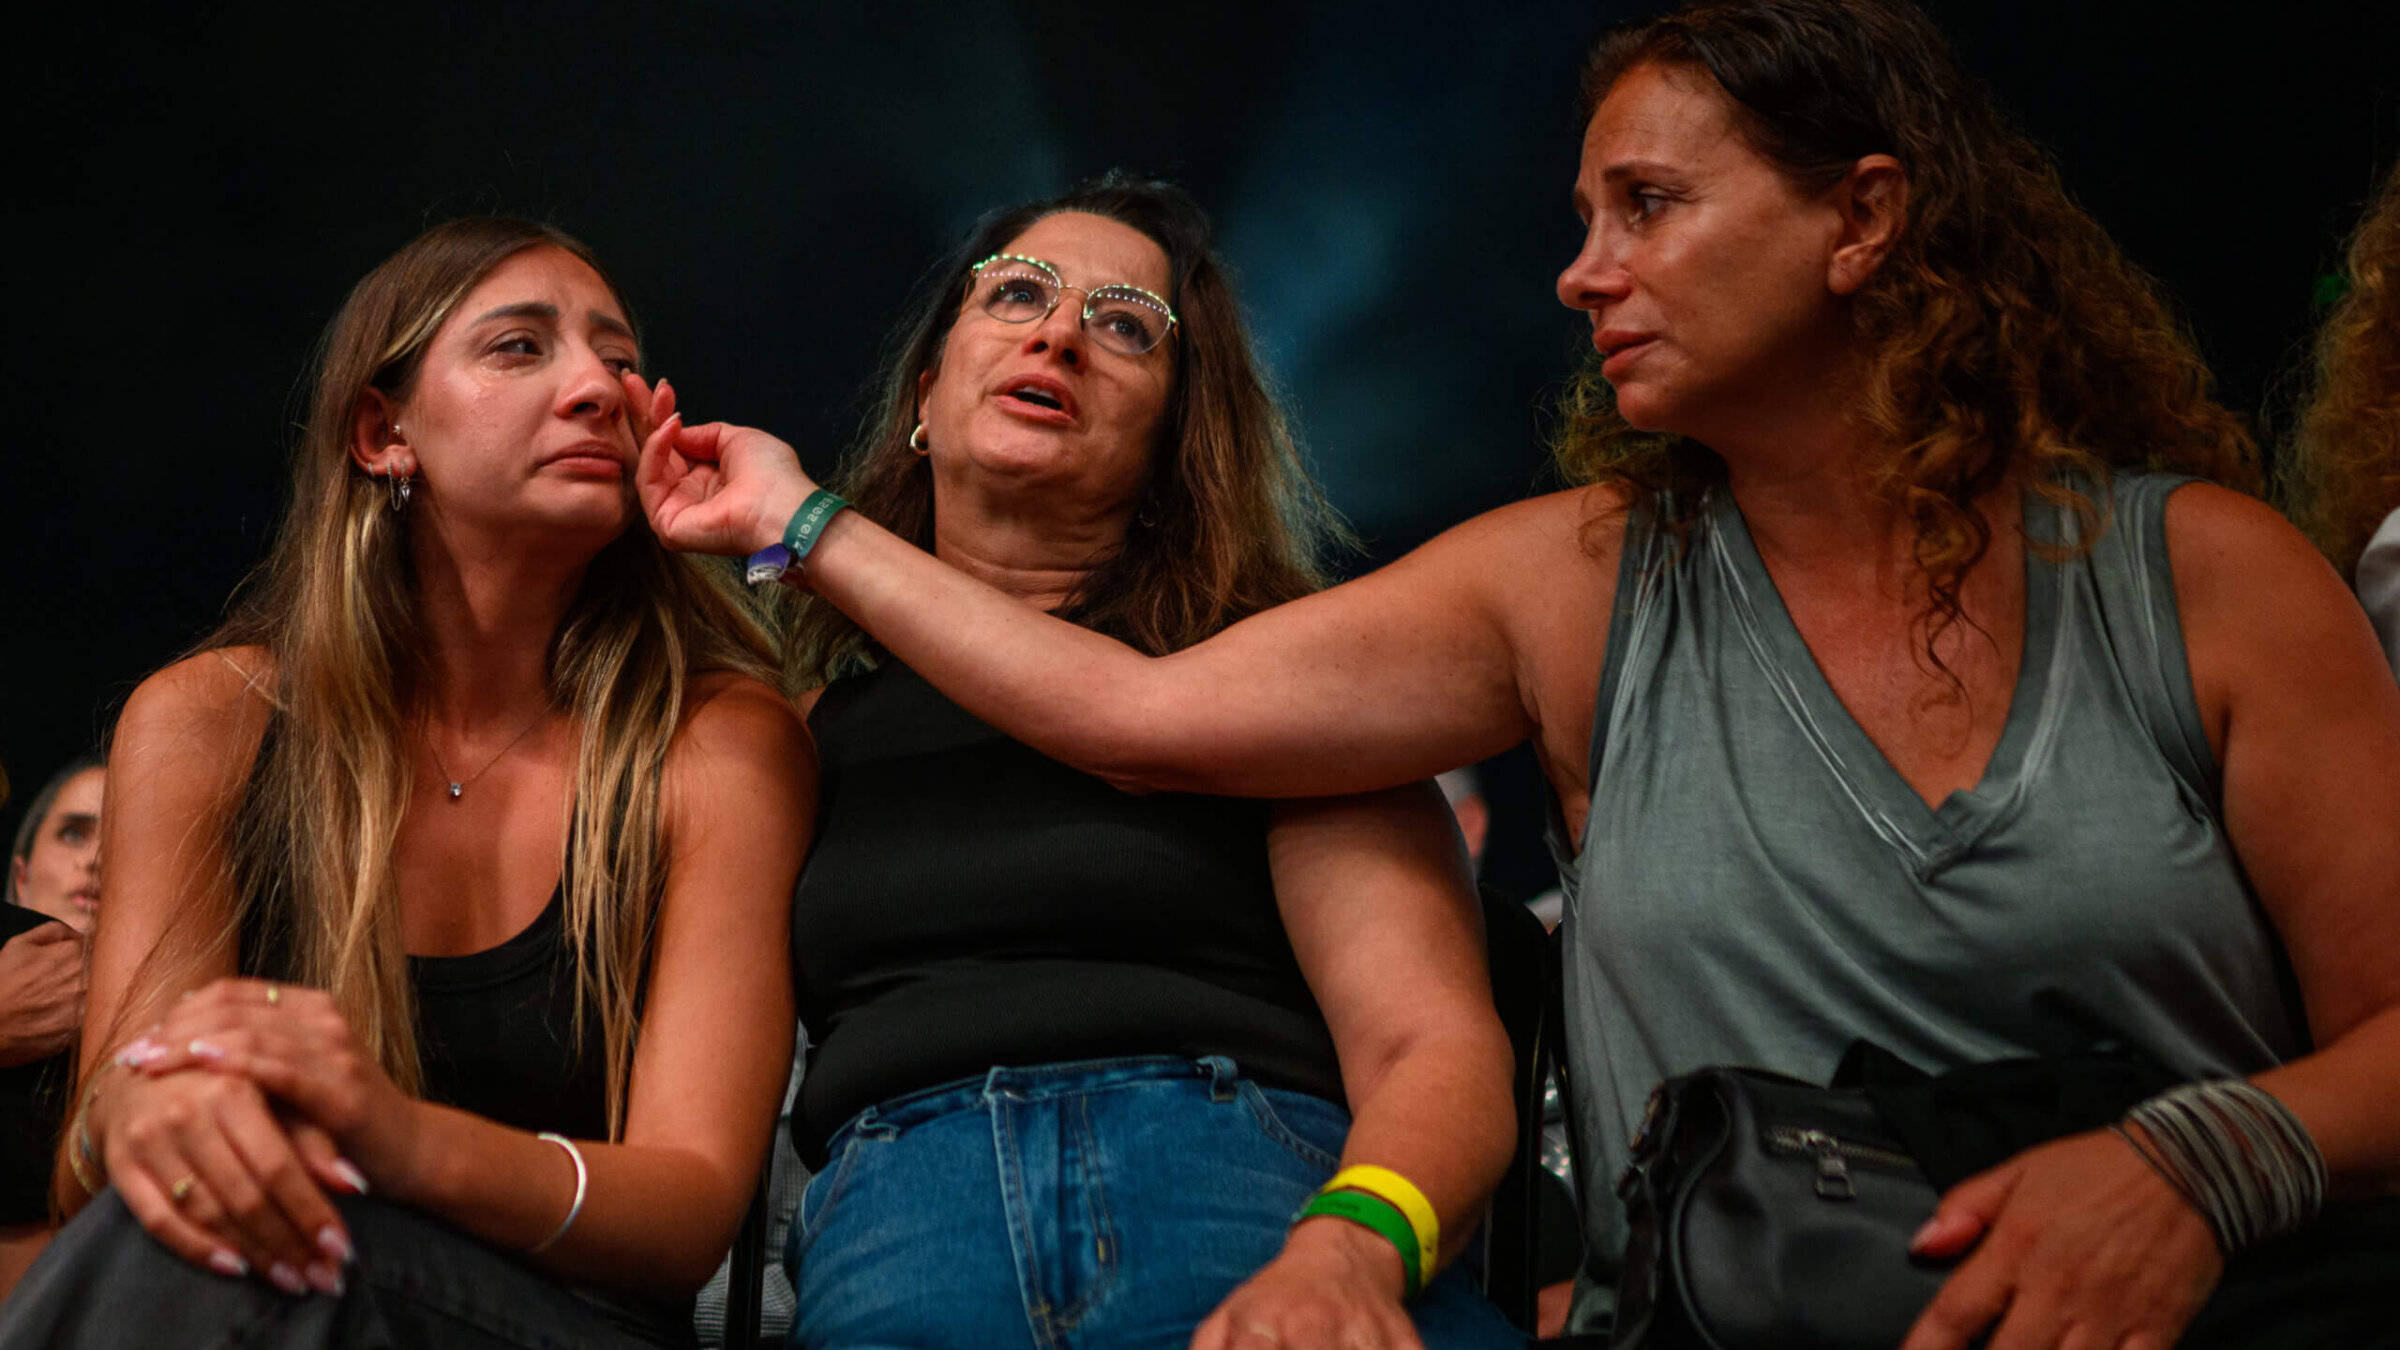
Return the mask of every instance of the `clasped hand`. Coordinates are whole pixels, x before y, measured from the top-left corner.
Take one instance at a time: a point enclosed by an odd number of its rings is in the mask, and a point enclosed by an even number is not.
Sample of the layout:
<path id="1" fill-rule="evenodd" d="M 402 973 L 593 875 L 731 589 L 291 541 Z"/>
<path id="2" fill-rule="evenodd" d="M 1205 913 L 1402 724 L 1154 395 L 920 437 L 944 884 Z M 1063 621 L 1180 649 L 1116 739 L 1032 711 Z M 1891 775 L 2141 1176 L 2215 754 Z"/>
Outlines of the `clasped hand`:
<path id="1" fill-rule="evenodd" d="M 111 1181 L 144 1228 L 185 1259 L 232 1276 L 256 1270 L 288 1293 L 339 1292 L 353 1245 L 327 1191 L 357 1195 L 370 1188 L 404 1190 L 416 1164 L 408 1149 L 407 1098 L 360 1048 L 330 997 L 317 990 L 224 978 L 178 1001 L 160 1023 L 118 1052 L 125 1080 L 110 1087 L 101 1151 Z"/>

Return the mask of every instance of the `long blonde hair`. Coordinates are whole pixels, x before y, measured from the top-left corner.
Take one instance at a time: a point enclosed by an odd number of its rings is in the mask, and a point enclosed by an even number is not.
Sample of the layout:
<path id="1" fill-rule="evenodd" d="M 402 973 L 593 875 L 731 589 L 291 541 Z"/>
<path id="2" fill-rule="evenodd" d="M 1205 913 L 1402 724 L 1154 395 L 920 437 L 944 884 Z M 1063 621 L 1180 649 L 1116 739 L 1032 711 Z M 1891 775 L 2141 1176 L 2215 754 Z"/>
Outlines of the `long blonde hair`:
<path id="1" fill-rule="evenodd" d="M 2349 245 L 2345 269 L 2346 291 L 2326 319 L 2316 342 L 2312 386 L 2291 447 L 2288 490 L 2291 515 L 2348 581 L 2377 525 L 2400 504 L 2400 162 L 2395 164 Z"/>
<path id="2" fill-rule="evenodd" d="M 308 415 L 294 458 L 293 494 L 271 555 L 247 585 L 239 610 L 203 647 L 264 646 L 274 666 L 258 683 L 272 706 L 268 733 L 226 833 L 235 914 L 204 952 L 238 941 L 241 969 L 329 989 L 361 1044 L 405 1090 L 421 1089 L 414 1002 L 402 941 L 393 847 L 413 782 L 408 739 L 423 681 L 421 620 L 402 518 L 388 509 L 386 483 L 365 474 L 348 455 L 354 412 L 369 388 L 405 401 L 430 341 L 454 307 L 501 262 L 531 247 L 561 248 L 606 275 L 584 246 L 549 226 L 481 217 L 435 226 L 360 280 L 321 339 Z M 566 931 L 579 987 L 577 1038 L 586 1006 L 602 1019 L 611 1137 L 620 1133 L 648 940 L 669 867 L 661 835 L 660 777 L 693 674 L 731 669 L 774 682 L 772 644 L 735 593 L 695 561 L 665 551 L 636 512 L 635 523 L 596 556 L 549 646 L 549 694 L 578 729 L 562 864 Z"/>

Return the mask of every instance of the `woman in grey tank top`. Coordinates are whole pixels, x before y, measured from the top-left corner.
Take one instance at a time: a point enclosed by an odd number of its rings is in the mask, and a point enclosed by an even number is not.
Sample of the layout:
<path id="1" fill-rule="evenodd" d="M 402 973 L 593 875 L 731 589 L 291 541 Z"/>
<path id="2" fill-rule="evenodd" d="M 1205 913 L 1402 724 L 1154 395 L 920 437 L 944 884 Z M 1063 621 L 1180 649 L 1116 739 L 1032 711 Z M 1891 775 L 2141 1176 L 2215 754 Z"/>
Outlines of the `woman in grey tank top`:
<path id="1" fill-rule="evenodd" d="M 1603 1184 L 1656 1077 L 1732 1059 L 1822 1079 L 1849 1037 L 1869 1034 L 1932 1067 L 2126 1044 L 2189 1075 L 2244 1075 L 2299 1117 L 2345 1196 L 2389 1192 L 2400 1175 L 2400 807 L 2400 698 L 2356 604 L 2300 536 L 2256 500 L 2253 452 L 2164 303 L 1959 70 L 1927 18 L 1900 0 L 1729 0 L 1691 7 L 1604 41 L 1585 79 L 1589 121 L 1574 201 L 1589 230 L 1557 293 L 1592 319 L 1594 355 L 1562 457 L 1584 487 L 1489 512 L 1367 578 L 1262 614 L 1159 660 L 1023 609 L 854 516 L 836 517 L 808 562 L 809 582 L 962 706 L 1051 755 L 1129 786 L 1283 797 L 1386 786 L 1533 741 L 1560 804 L 1569 907 L 1570 1055 L 1583 1075 L 1577 1138 Z M 1953 1190 L 1921 1245 L 1964 1257 L 1908 1346 L 2171 1343 L 2223 1271 L 2211 1229 L 2125 1141 L 2100 1131 L 2034 1149 Z M 641 479 L 657 529 L 676 546 L 740 553 L 770 542 L 809 486 L 789 448 L 762 433 L 721 429 L 709 465 L 650 450 Z M 1599 1186 L 1586 1200 L 1594 1282 L 1614 1273 L 1614 1200 Z"/>

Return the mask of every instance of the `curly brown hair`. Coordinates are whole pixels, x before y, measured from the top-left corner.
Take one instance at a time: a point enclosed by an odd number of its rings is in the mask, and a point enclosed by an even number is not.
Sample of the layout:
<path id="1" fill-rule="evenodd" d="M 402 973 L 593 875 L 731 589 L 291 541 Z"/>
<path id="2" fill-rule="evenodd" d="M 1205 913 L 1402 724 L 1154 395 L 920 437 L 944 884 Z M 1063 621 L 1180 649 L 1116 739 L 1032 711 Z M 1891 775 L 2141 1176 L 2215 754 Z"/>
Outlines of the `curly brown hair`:
<path id="1" fill-rule="evenodd" d="M 2345 266 L 2346 291 L 2326 319 L 2315 344 L 2313 380 L 2288 453 L 2287 504 L 2294 519 L 2347 580 L 2355 570 L 2362 551 L 2381 521 L 2400 505 L 2400 162 L 2396 162 L 2350 243 Z"/>
<path id="2" fill-rule="evenodd" d="M 1094 565 L 1059 614 L 1155 655 L 1190 646 L 1243 617 L 1318 589 L 1327 581 L 1320 560 L 1325 549 L 1350 543 L 1348 534 L 1305 470 L 1298 446 L 1252 349 L 1227 272 L 1211 248 L 1209 219 L 1187 192 L 1171 184 L 1112 173 L 1052 199 L 989 213 L 931 270 L 895 334 L 876 404 L 833 487 L 862 514 L 925 549 L 933 548 L 934 507 L 931 468 L 910 445 L 921 373 L 937 367 L 964 300 L 971 267 L 1047 216 L 1071 211 L 1100 215 L 1139 230 L 1166 252 L 1172 277 L 1168 303 L 1181 319 L 1171 340 L 1176 376 L 1137 513 L 1121 549 Z M 786 671 L 793 688 L 807 688 L 867 666 L 876 656 L 865 633 L 832 606 L 807 596 L 787 623 Z"/>
<path id="3" fill-rule="evenodd" d="M 1927 578 L 1926 648 L 1959 617 L 1962 580 L 1989 548 L 1991 526 L 1972 504 L 2015 474 L 2079 516 L 2087 542 L 2105 522 L 2105 509 L 2075 485 L 2102 482 L 2113 465 L 2183 471 L 2254 493 L 2262 486 L 2247 426 L 2214 399 L 2211 374 L 2158 286 L 2125 259 L 2101 227 L 2068 197 L 2052 164 L 1961 68 L 1935 24 L 1905 0 L 1704 0 L 1605 35 L 1588 58 L 1581 88 L 1586 123 L 1615 82 L 1637 67 L 1664 66 L 1705 73 L 1729 99 L 1746 144 L 1806 191 L 1826 190 L 1867 154 L 1891 154 L 1907 173 L 1907 221 L 1881 268 L 1850 304 L 1850 320 L 1867 367 L 1857 404 L 1878 445 L 1875 473 L 1913 521 L 1916 562 Z M 1569 479 L 1691 494 L 1725 477 L 1715 452 L 1689 438 L 1636 432 L 1624 422 L 1592 351 L 1566 393 L 1553 451 Z"/>

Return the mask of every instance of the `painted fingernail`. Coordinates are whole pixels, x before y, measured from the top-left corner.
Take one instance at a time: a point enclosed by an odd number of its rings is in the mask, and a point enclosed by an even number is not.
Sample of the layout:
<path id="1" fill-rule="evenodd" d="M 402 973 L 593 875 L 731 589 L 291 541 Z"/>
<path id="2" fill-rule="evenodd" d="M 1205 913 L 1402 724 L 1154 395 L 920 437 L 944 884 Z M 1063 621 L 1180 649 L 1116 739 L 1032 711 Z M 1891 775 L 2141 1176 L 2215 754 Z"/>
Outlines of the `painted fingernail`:
<path id="1" fill-rule="evenodd" d="M 1934 1236 L 1941 1221 L 1938 1216 L 1928 1220 L 1916 1230 L 1909 1240 L 1908 1249 L 1911 1253 L 1919 1252 Z"/>
<path id="2" fill-rule="evenodd" d="M 363 1195 L 368 1194 L 371 1189 L 365 1175 L 354 1165 L 346 1159 L 337 1157 L 330 1163 L 330 1167 L 356 1194 Z"/>
<path id="3" fill-rule="evenodd" d="M 154 1061 L 167 1053 L 164 1047 L 143 1036 L 126 1044 L 115 1058 L 120 1067 L 137 1068 Z"/>
<path id="4" fill-rule="evenodd" d="M 335 1267 L 322 1263 L 312 1263 L 305 1269 L 308 1285 L 323 1294 L 338 1297 L 344 1292 L 344 1280 Z"/>
<path id="5" fill-rule="evenodd" d="M 230 1249 L 219 1248 L 211 1252 L 206 1263 L 218 1273 L 230 1278 L 240 1278 L 248 1274 L 250 1267 L 242 1257 Z"/>
<path id="6" fill-rule="evenodd" d="M 208 1061 L 217 1061 L 225 1058 L 228 1052 L 221 1046 L 205 1039 L 193 1039 L 187 1046 L 188 1052 L 195 1058 Z"/>
<path id="7" fill-rule="evenodd" d="M 288 1295 L 297 1296 L 305 1295 L 309 1289 L 307 1282 L 297 1270 L 287 1262 L 277 1262 L 268 1270 L 268 1280 Z"/>
<path id="8" fill-rule="evenodd" d="M 316 1235 L 316 1246 L 338 1264 L 350 1264 L 356 1259 L 352 1243 L 337 1225 L 327 1224 L 319 1229 Z"/>

